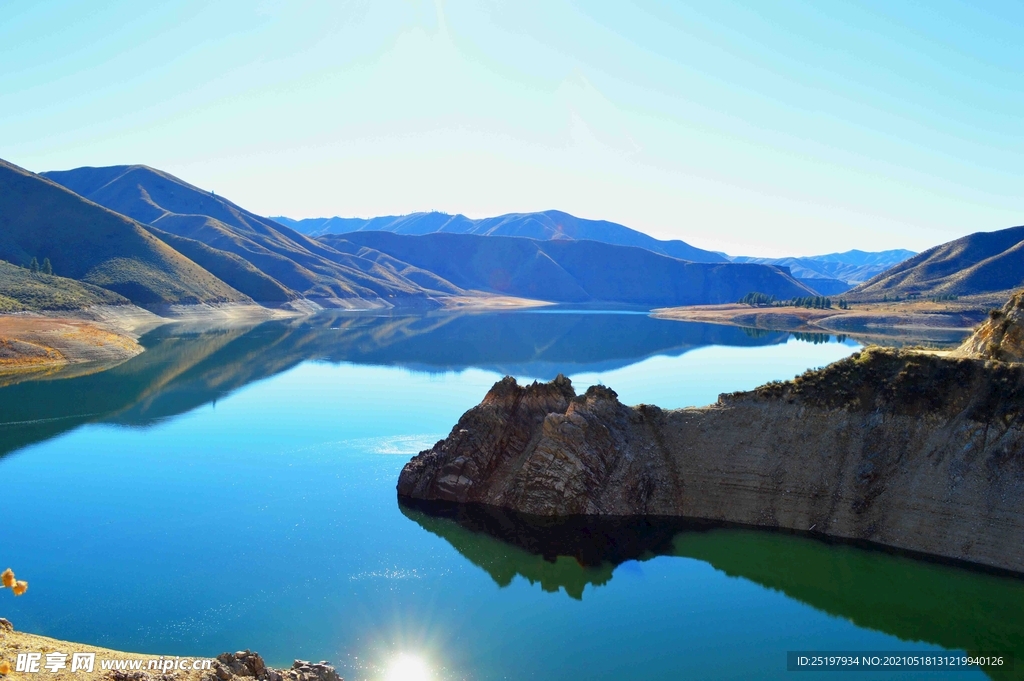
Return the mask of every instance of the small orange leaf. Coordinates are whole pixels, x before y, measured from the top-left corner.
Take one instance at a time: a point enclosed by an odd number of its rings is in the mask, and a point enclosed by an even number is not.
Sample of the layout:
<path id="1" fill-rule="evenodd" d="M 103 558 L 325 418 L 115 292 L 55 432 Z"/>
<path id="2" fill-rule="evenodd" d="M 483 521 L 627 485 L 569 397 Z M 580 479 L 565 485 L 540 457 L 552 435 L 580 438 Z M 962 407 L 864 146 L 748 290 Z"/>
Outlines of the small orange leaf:
<path id="1" fill-rule="evenodd" d="M 9 662 L 5 660 L 0 660 L 0 675 L 6 675 L 10 673 L 11 669 Z"/>
<path id="2" fill-rule="evenodd" d="M 0 575 L 0 579 L 4 588 L 10 588 L 14 586 L 16 582 L 15 576 L 12 570 L 8 568 Z"/>
<path id="3" fill-rule="evenodd" d="M 27 581 L 17 581 L 15 585 L 12 588 L 15 596 L 21 596 L 27 591 L 28 585 Z"/>

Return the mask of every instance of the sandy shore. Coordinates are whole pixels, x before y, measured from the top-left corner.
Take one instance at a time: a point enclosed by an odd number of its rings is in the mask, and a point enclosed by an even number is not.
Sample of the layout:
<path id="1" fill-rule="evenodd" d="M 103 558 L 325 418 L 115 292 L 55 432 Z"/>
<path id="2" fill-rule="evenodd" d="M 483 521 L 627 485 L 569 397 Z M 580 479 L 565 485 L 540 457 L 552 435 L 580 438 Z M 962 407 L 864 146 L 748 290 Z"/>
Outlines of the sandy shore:
<path id="1" fill-rule="evenodd" d="M 91 320 L 33 315 L 0 315 L 0 384 L 11 382 L 12 378 L 29 374 L 38 379 L 40 372 L 50 372 L 73 365 L 88 364 L 98 369 L 115 365 L 141 353 L 143 349 L 134 336 Z"/>
<path id="2" fill-rule="evenodd" d="M 257 323 L 269 319 L 298 316 L 304 313 L 293 310 L 275 310 L 254 305 L 176 306 L 161 310 L 162 316 L 132 305 L 118 306 L 101 306 L 66 312 L 0 314 L 0 386 L 31 379 L 56 377 L 65 378 L 107 369 L 131 358 L 145 350 L 137 341 L 143 334 L 159 326 L 170 323 L 184 324 L 197 329 Z"/>

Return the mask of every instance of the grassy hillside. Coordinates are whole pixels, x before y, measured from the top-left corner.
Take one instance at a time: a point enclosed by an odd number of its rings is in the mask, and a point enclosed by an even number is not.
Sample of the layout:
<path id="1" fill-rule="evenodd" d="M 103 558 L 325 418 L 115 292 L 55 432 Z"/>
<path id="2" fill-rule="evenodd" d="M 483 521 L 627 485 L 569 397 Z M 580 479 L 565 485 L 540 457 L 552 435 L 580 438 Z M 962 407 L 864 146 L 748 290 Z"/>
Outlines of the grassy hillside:
<path id="1" fill-rule="evenodd" d="M 420 236 L 408 236 L 385 232 L 357 232 L 344 235 L 326 235 L 318 238 L 339 249 L 347 247 L 346 242 L 389 254 L 401 261 L 432 272 L 463 288 L 559 302 L 575 303 L 596 302 L 659 306 L 734 302 L 751 290 L 775 295 L 779 299 L 814 294 L 783 271 L 767 265 L 722 263 L 694 263 L 664 256 L 639 248 L 619 246 L 592 241 L 557 240 L 543 241 L 521 238 L 437 233 Z"/>
<path id="2" fill-rule="evenodd" d="M 379 259 L 380 254 L 368 253 L 363 256 L 337 250 L 271 220 L 256 215 L 219 196 L 189 184 L 169 174 L 144 166 L 119 166 L 107 168 L 88 168 L 46 173 L 48 177 L 106 207 L 157 228 L 161 232 L 204 244 L 207 250 L 167 238 L 167 243 L 184 250 L 258 302 L 274 304 L 300 297 L 311 298 L 325 305 L 348 305 L 360 300 L 392 302 L 401 298 L 427 299 L 435 295 L 460 293 L 459 289 L 437 277 L 428 276 L 407 265 Z M 241 267 L 236 259 L 244 260 L 250 267 Z"/>
<path id="3" fill-rule="evenodd" d="M 98 305 L 116 305 L 129 304 L 129 300 L 118 294 L 95 286 L 63 277 L 30 272 L 26 269 L 0 260 L 0 313 L 27 311 L 73 310 Z"/>
<path id="4" fill-rule="evenodd" d="M 849 295 L 852 299 L 873 300 L 888 297 L 904 297 L 911 295 L 924 297 L 953 295 L 964 296 L 1004 291 L 1020 287 L 1024 281 L 1024 225 L 998 231 L 975 233 L 930 249 L 884 272 L 851 291 Z"/>
<path id="5" fill-rule="evenodd" d="M 89 283 L 113 291 L 141 306 L 246 301 L 246 297 L 158 239 L 136 222 L 88 201 L 56 183 L 0 160 L 0 259 L 24 265 L 34 257 L 41 261 L 49 257 L 55 274 Z"/>
<path id="6" fill-rule="evenodd" d="M 298 298 L 295 293 L 261 271 L 243 258 L 233 253 L 208 246 L 201 242 L 150 227 L 148 231 L 237 290 L 244 293 L 254 300 L 270 304 L 281 304 Z"/>
<path id="7" fill-rule="evenodd" d="M 550 210 L 541 212 L 508 214 L 490 218 L 476 219 L 436 212 L 416 213 L 404 216 L 390 216 L 367 219 L 351 218 L 318 218 L 303 220 L 292 220 L 282 217 L 275 219 L 302 232 L 317 236 L 362 231 L 385 231 L 408 235 L 421 235 L 440 232 L 492 236 L 515 236 L 541 240 L 590 240 L 617 245 L 640 247 L 657 253 L 695 262 L 726 262 L 727 258 L 721 254 L 697 248 L 681 240 L 662 241 L 617 223 L 579 218 L 561 211 Z"/>

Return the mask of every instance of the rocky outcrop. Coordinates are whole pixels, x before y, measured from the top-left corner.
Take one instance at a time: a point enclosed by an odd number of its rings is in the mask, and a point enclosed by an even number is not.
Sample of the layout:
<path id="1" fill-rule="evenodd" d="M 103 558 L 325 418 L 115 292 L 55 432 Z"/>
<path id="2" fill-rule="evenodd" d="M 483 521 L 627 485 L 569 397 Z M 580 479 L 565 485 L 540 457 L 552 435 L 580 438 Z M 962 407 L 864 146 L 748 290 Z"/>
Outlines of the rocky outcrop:
<path id="1" fill-rule="evenodd" d="M 332 666 L 326 661 L 315 663 L 299 660 L 295 660 L 291 668 L 279 670 L 268 668 L 259 654 L 247 650 L 234 653 L 223 653 L 216 658 L 213 664 L 213 674 L 207 674 L 203 681 L 244 681 L 249 678 L 258 681 L 343 681 Z"/>
<path id="2" fill-rule="evenodd" d="M 344 681 L 337 673 L 334 667 L 325 661 L 314 663 L 298 660 L 288 669 L 275 669 L 267 667 L 260 654 L 247 650 L 234 653 L 224 653 L 216 657 L 213 661 L 211 670 L 204 672 L 198 677 L 198 681 Z M 186 672 L 165 673 L 137 670 L 112 670 L 105 675 L 106 681 L 188 681 L 190 674 Z"/>
<path id="3" fill-rule="evenodd" d="M 1024 365 L 873 348 L 789 382 L 768 384 L 753 391 L 724 395 L 712 406 L 668 411 L 649 405 L 625 406 L 608 387 L 594 386 L 578 396 L 567 378 L 521 387 L 510 376 L 495 384 L 481 404 L 465 413 L 448 437 L 407 463 L 397 483 L 400 498 L 490 505 L 537 516 L 672 516 L 798 530 L 869 542 L 1022 572 L 1024 564 Z"/>
<path id="4" fill-rule="evenodd" d="M 987 321 L 979 326 L 957 351 L 957 356 L 982 358 L 1008 362 L 1024 362 L 1024 292 L 1018 292 L 1000 309 L 991 310 Z"/>

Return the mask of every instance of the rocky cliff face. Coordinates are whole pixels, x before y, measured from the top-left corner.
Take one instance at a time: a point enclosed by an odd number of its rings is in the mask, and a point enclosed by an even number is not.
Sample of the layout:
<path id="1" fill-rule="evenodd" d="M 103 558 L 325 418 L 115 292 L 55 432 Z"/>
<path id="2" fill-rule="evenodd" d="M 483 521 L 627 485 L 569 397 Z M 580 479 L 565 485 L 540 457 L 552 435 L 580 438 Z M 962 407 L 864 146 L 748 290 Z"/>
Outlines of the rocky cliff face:
<path id="1" fill-rule="evenodd" d="M 481 404 L 467 412 L 446 439 L 409 461 L 399 477 L 398 494 L 404 498 L 484 504 L 536 515 L 677 516 L 822 533 L 1024 572 L 1024 366 L 969 358 L 944 358 L 926 354 L 872 348 L 790 382 L 768 384 L 750 392 L 722 395 L 716 404 L 702 408 L 666 411 L 650 405 L 626 406 L 606 387 L 594 386 L 577 396 L 568 378 L 522 387 L 509 377 L 495 384 Z"/>
<path id="2" fill-rule="evenodd" d="M 1001 310 L 992 310 L 987 321 L 980 325 L 958 350 L 956 354 L 963 357 L 974 357 L 1009 362 L 1024 362 L 1024 291 L 1014 294 Z"/>

